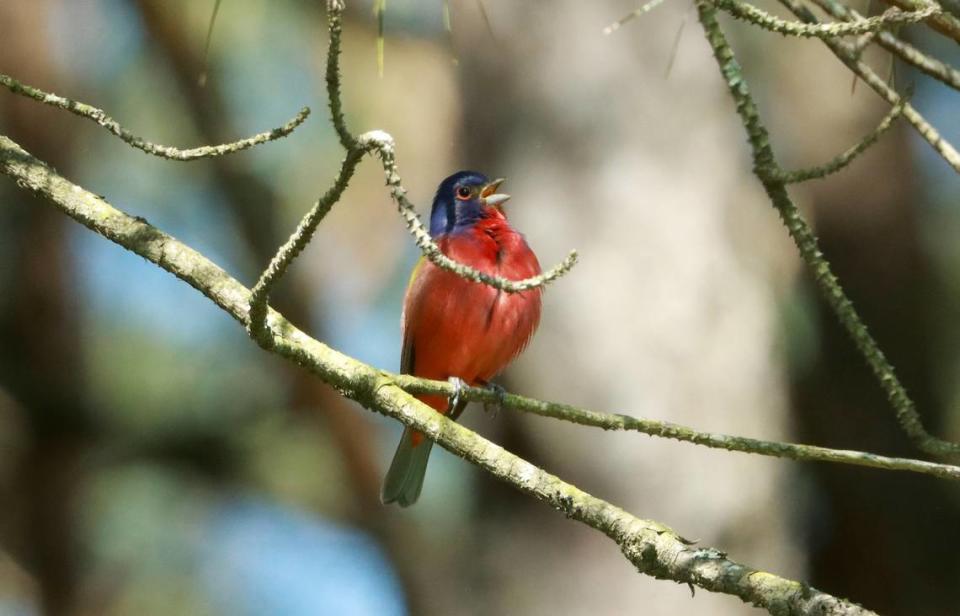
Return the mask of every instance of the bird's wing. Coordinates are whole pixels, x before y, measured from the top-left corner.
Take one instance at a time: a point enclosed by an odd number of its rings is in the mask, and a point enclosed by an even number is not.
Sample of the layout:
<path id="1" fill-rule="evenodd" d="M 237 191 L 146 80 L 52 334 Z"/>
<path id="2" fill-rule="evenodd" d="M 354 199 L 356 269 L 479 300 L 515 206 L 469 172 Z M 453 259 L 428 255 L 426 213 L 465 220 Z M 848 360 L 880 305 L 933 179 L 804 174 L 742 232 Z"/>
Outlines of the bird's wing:
<path id="1" fill-rule="evenodd" d="M 411 290 L 419 274 L 423 271 L 423 267 L 425 262 L 425 257 L 421 256 L 412 271 L 407 287 L 402 318 L 402 324 L 403 338 L 401 354 L 400 374 L 412 374 L 415 366 L 415 351 L 413 342 L 414 334 L 411 330 L 410 323 L 415 322 L 412 313 L 417 307 L 411 305 Z"/>

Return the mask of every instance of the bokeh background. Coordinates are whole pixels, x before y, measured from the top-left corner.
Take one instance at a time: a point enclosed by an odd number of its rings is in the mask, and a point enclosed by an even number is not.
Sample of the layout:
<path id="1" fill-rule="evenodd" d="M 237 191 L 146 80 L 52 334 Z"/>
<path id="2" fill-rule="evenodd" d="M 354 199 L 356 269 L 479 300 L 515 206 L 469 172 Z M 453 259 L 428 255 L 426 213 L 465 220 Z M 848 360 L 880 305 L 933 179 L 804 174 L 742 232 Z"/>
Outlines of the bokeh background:
<path id="1" fill-rule="evenodd" d="M 0 181 L 0 614 L 377 614 L 752 614 L 740 601 L 640 577 L 609 540 L 518 494 L 443 451 L 435 451 L 422 500 L 410 510 L 381 507 L 376 495 L 400 428 L 345 401 L 317 380 L 255 347 L 236 324 L 185 284 L 84 229 L 7 181 Z M 354 132 L 381 127 L 395 135 L 404 182 L 424 214 L 439 180 L 460 167 L 508 177 L 509 213 L 547 266 L 576 246 L 583 262 L 546 293 L 542 330 L 501 383 L 526 395 L 684 423 L 700 429 L 913 456 L 877 386 L 818 297 L 751 171 L 743 134 L 689 2 L 673 2 L 609 37 L 600 29 L 636 6 L 631 0 L 527 2 L 451 0 L 448 31 L 441 1 L 389 0 L 384 75 L 379 78 L 371 2 L 349 2 L 343 57 L 346 116 Z M 0 92 L 0 129 L 73 180 L 196 247 L 248 285 L 334 175 L 342 153 L 327 119 L 323 75 L 327 39 L 322 1 L 234 0 L 223 3 L 214 29 L 204 87 L 204 40 L 214 0 L 5 0 L 0 3 L 0 72 L 98 106 L 147 139 L 182 146 L 228 141 L 281 124 L 306 104 L 313 117 L 290 138 L 225 158 L 183 163 L 150 158 L 79 118 Z M 657 519 L 755 566 L 804 580 L 889 615 L 954 614 L 960 595 L 960 494 L 954 484 L 919 476 L 767 459 L 503 413 L 493 418 L 474 408 L 463 421 L 521 456 L 638 515 Z M 797 187 L 793 192 L 818 229 L 825 251 L 935 433 L 960 439 L 958 178 L 914 134 L 901 125 L 838 177 Z M 377 163 L 368 160 L 283 284 L 274 304 L 315 336 L 379 368 L 398 369 L 400 307 L 404 284 L 418 254 L 388 198 Z M 728 23 L 780 156 L 791 166 L 819 163 L 852 144 L 887 110 L 815 41 L 786 40 Z M 916 83 L 915 104 L 955 143 L 960 141 L 957 95 L 898 66 L 897 84 Z M 908 27 L 906 38 L 957 63 L 957 46 Z"/>

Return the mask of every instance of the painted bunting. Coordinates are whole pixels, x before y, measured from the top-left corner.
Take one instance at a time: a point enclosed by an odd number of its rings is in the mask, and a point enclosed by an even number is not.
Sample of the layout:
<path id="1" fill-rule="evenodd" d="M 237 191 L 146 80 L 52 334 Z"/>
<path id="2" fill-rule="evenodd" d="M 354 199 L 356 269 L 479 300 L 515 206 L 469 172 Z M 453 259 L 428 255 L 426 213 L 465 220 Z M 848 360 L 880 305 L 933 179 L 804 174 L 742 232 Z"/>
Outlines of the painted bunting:
<path id="1" fill-rule="evenodd" d="M 515 293 L 504 292 L 482 283 L 473 282 L 440 268 L 422 257 L 413 269 L 405 296 L 402 320 L 401 372 L 435 380 L 453 380 L 475 386 L 487 386 L 527 345 L 538 325 L 541 311 L 541 288 Z M 509 196 L 496 191 L 504 180 L 489 181 L 482 173 L 461 171 L 448 177 L 440 184 L 433 202 L 430 220 L 430 233 L 444 254 L 454 260 L 485 273 L 513 280 L 521 280 L 541 273 L 539 262 L 522 235 L 512 228 L 502 209 Z M 432 444 L 422 433 L 406 428 L 385 479 L 381 494 L 382 502 L 409 506 L 419 498 Z M 465 402 L 440 396 L 422 395 L 419 400 L 456 420 L 463 409 Z"/>

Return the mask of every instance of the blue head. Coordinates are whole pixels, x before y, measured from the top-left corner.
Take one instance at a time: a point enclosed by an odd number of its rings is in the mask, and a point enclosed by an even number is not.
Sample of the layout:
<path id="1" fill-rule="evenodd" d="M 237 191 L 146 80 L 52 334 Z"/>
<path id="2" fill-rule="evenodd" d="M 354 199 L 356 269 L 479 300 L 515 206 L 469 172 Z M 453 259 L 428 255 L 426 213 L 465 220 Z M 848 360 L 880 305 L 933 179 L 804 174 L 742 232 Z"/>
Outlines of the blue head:
<path id="1" fill-rule="evenodd" d="M 509 195 L 497 194 L 496 190 L 503 181 L 501 178 L 491 182 L 485 175 L 471 171 L 460 171 L 444 179 L 439 186 L 433 202 L 430 221 L 430 234 L 434 237 L 446 234 L 456 234 L 466 231 L 487 214 L 491 208 L 498 208 L 509 199 Z"/>

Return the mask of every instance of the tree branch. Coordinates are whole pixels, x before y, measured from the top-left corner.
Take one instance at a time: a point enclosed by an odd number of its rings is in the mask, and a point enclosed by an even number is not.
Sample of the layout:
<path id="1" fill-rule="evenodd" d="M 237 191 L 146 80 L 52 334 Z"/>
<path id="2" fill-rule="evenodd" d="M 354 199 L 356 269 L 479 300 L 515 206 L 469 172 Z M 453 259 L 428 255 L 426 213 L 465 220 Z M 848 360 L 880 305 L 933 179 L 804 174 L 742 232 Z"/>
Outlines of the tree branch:
<path id="1" fill-rule="evenodd" d="M 924 20 L 941 12 L 940 6 L 928 5 L 911 12 L 904 12 L 893 7 L 881 15 L 853 22 L 840 22 L 821 24 L 811 24 L 787 21 L 770 14 L 742 0 L 713 0 L 714 6 L 737 18 L 751 23 L 769 31 L 785 35 L 809 38 L 834 38 L 851 35 L 857 35 L 876 32 L 888 25 L 897 24 L 913 23 Z"/>
<path id="2" fill-rule="evenodd" d="M 836 463 L 894 471 L 908 471 L 956 481 L 960 480 L 960 466 L 903 458 L 893 458 L 861 451 L 843 450 L 811 445 L 770 441 L 740 436 L 703 432 L 671 422 L 640 418 L 627 415 L 598 412 L 565 404 L 544 401 L 508 393 L 502 393 L 486 388 L 463 386 L 460 390 L 460 398 L 467 401 L 498 405 L 504 408 L 582 425 L 616 431 L 635 431 L 655 437 L 671 439 L 717 449 L 804 461 Z M 450 382 L 423 379 L 410 375 L 397 375 L 384 372 L 384 376 L 409 393 L 420 395 L 424 394 L 451 397 L 456 391 Z"/>
<path id="3" fill-rule="evenodd" d="M 848 43 L 831 39 L 822 39 L 835 56 L 882 98 L 892 105 L 897 105 L 903 98 L 866 64 L 860 60 L 859 56 Z M 905 103 L 903 112 L 903 116 L 914 128 L 956 172 L 960 174 L 960 154 L 911 104 Z M 820 23 L 808 8 L 796 0 L 779 0 L 782 5 L 792 12 L 801 20 L 810 24 Z"/>
<path id="4" fill-rule="evenodd" d="M 760 119 L 758 110 L 744 79 L 739 65 L 716 18 L 716 8 L 710 0 L 696 0 L 699 17 L 721 73 L 735 102 L 736 110 L 741 119 L 753 154 L 754 170 L 819 287 L 822 294 L 868 364 L 893 407 L 901 428 L 922 451 L 936 456 L 951 457 L 960 455 L 960 444 L 936 438 L 924 428 L 914 403 L 897 377 L 893 368 L 859 316 L 820 249 L 814 233 L 789 196 L 781 169 L 776 160 L 770 143 L 768 131 Z M 908 103 L 903 103 L 905 115 L 911 109 Z M 833 46 L 837 44 L 825 39 L 826 44 Z M 897 95 L 895 103 L 902 103 Z"/>
<path id="5" fill-rule="evenodd" d="M 235 142 L 212 146 L 208 145 L 190 149 L 183 149 L 157 144 L 144 140 L 124 128 L 101 109 L 29 86 L 5 74 L 0 74 L 0 84 L 6 87 L 12 92 L 32 99 L 44 104 L 60 108 L 95 122 L 128 144 L 149 154 L 163 158 L 180 161 L 188 161 L 225 155 L 245 150 L 260 144 L 279 139 L 288 135 L 307 119 L 311 110 L 306 106 L 293 118 L 282 126 Z"/>
<path id="6" fill-rule="evenodd" d="M 391 379 L 378 370 L 342 354 L 303 333 L 275 311 L 267 309 L 270 340 L 260 345 L 302 366 L 362 405 L 417 429 L 449 451 L 576 520 L 602 532 L 619 545 L 624 555 L 645 575 L 694 585 L 710 591 L 734 595 L 775 615 L 847 616 L 873 614 L 864 608 L 797 582 L 732 561 L 721 551 L 711 548 L 698 548 L 662 524 L 634 516 L 559 479 L 443 416 L 399 388 Z M 146 222 L 114 208 L 106 200 L 67 180 L 5 136 L 0 136 L 0 172 L 13 178 L 19 186 L 38 195 L 91 230 L 150 261 L 194 287 L 242 325 L 248 324 L 251 292 L 206 257 Z"/>
<path id="7" fill-rule="evenodd" d="M 930 20 L 930 24 L 931 28 L 943 35 L 954 40 L 955 42 L 960 43 L 960 20 L 952 14 L 945 11 L 944 10 Z M 883 0 L 888 4 L 893 5 L 905 11 L 914 11 L 925 5 L 929 4 L 931 0 Z"/>
<path id="8" fill-rule="evenodd" d="M 960 72 L 941 61 L 926 54 L 888 31 L 878 31 L 875 38 L 879 45 L 930 76 L 939 80 L 953 89 L 960 90 Z M 835 0 L 812 0 L 821 8 L 835 18 L 850 21 L 862 20 L 863 18 L 858 12 Z"/>
<path id="9" fill-rule="evenodd" d="M 838 172 L 844 168 L 876 142 L 893 124 L 896 119 L 901 115 L 907 102 L 906 98 L 902 98 L 881 121 L 875 129 L 852 147 L 822 165 L 814 167 L 792 171 L 782 171 L 778 174 L 781 181 L 786 184 L 803 182 L 813 179 L 819 179 Z"/>

